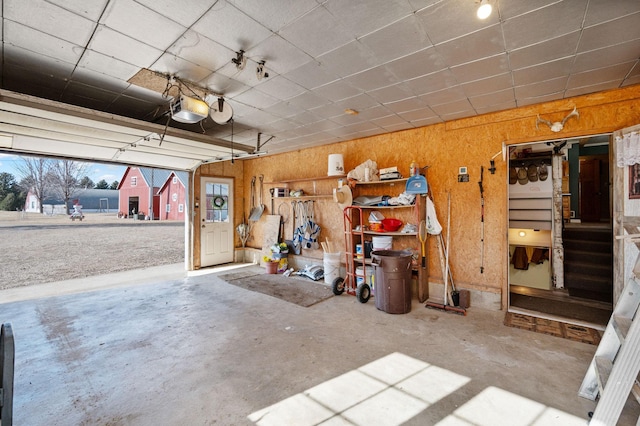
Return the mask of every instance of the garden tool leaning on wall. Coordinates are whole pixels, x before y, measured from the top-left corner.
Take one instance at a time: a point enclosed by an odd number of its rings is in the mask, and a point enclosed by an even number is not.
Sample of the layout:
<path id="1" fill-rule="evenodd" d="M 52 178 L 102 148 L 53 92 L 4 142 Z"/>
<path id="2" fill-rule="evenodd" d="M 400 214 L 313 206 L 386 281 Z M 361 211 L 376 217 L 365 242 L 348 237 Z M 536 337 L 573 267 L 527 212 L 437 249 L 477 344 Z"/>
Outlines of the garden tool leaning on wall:
<path id="1" fill-rule="evenodd" d="M 444 284 L 443 304 L 432 301 L 427 301 L 425 307 L 448 311 L 464 315 L 466 315 L 466 309 L 455 306 L 452 299 L 451 292 L 457 292 L 454 284 L 453 277 L 449 263 L 449 250 L 451 209 L 450 193 L 448 193 L 447 242 L 446 246 L 442 234 L 442 227 L 438 221 L 436 216 L 435 207 L 431 199 L 427 197 L 427 229 L 428 233 L 437 236 L 438 251 Z M 449 282 L 451 285 L 451 289 L 449 289 Z"/>
<path id="2" fill-rule="evenodd" d="M 480 239 L 481 245 L 481 258 L 480 263 L 481 261 L 480 271 L 481 275 L 484 271 L 484 199 L 483 176 L 484 168 L 485 167 L 481 166 L 481 172 L 480 181 L 478 182 L 480 191 L 481 205 L 481 241 Z"/>
<path id="3" fill-rule="evenodd" d="M 428 273 L 426 251 L 427 231 L 426 220 L 420 220 L 419 225 L 419 231 L 418 233 L 421 244 L 421 265 L 419 270 L 418 279 L 418 299 L 420 303 L 424 303 L 428 296 Z"/>
<path id="4" fill-rule="evenodd" d="M 428 184 L 425 176 L 420 174 L 420 170 L 425 170 L 425 175 L 429 167 L 428 165 L 420 169 L 418 163 L 413 162 L 410 167 L 411 175 L 406 182 L 405 189 L 405 194 L 414 194 L 416 197 L 416 211 L 417 221 L 419 225 L 418 230 L 418 235 L 421 246 L 421 264 L 418 270 L 418 299 L 420 303 L 425 302 L 428 297 L 428 279 L 429 273 L 428 269 L 427 242 L 427 225 L 426 214 L 423 218 L 423 208 L 420 204 L 422 201 L 428 199 Z"/>

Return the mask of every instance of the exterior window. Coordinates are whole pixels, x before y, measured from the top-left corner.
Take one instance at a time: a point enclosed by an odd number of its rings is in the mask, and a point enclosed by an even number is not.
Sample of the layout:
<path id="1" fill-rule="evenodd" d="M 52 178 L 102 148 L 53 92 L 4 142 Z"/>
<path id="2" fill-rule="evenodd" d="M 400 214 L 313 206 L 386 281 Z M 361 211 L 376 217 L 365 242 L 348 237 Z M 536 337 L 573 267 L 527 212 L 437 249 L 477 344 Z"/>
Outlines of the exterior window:
<path id="1" fill-rule="evenodd" d="M 177 184 L 178 179 L 175 175 L 172 180 L 173 185 L 174 184 Z"/>
<path id="2" fill-rule="evenodd" d="M 179 204 L 178 206 L 178 210 L 181 214 L 184 210 L 184 206 L 183 204 Z"/>
<path id="3" fill-rule="evenodd" d="M 178 197 L 177 193 L 173 193 L 172 196 L 172 201 L 176 202 L 178 198 Z"/>
<path id="4" fill-rule="evenodd" d="M 137 178 L 138 177 L 135 176 L 131 177 L 131 186 L 137 186 Z"/>
<path id="5" fill-rule="evenodd" d="M 171 210 L 171 206 L 170 204 L 166 204 L 166 211 L 168 214 Z"/>

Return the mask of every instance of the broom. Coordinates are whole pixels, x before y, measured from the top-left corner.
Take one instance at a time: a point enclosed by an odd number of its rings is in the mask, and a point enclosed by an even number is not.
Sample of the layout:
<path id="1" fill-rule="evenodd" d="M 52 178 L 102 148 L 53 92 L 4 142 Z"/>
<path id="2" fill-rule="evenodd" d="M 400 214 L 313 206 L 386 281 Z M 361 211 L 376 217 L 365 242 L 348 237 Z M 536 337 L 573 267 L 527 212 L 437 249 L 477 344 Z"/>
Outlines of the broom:
<path id="1" fill-rule="evenodd" d="M 444 289 L 443 302 L 442 304 L 434 302 L 428 301 L 425 306 L 428 308 L 438 309 L 459 314 L 466 316 L 466 311 L 464 308 L 453 306 L 453 303 L 449 303 L 452 299 L 448 287 L 450 270 L 449 272 L 449 258 L 450 230 L 451 208 L 451 200 L 450 193 L 448 193 L 447 237 L 446 248 L 441 234 L 439 237 L 439 252 L 441 264 L 441 268 L 443 269 Z M 455 291 L 453 280 L 451 278 L 452 289 Z"/>

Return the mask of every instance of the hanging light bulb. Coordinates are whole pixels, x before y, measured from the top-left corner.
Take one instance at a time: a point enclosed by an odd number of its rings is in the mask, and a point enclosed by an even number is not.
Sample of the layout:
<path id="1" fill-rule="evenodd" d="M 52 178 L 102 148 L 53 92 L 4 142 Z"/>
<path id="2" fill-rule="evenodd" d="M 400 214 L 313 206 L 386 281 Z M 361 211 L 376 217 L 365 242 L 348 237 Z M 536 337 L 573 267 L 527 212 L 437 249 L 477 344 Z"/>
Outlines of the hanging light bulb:
<path id="1" fill-rule="evenodd" d="M 481 0 L 480 5 L 477 10 L 477 15 L 479 19 L 484 19 L 488 18 L 491 14 L 492 10 L 492 8 L 491 4 L 489 4 L 488 0 Z"/>

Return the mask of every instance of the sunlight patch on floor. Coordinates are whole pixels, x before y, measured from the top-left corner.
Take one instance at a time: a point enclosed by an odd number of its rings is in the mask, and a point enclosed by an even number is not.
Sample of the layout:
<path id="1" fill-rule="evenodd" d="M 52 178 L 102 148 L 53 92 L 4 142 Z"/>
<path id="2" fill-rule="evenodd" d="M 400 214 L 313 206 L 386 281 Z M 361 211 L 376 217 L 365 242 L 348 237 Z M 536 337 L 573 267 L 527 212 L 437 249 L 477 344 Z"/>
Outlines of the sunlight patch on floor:
<path id="1" fill-rule="evenodd" d="M 488 387 L 481 392 L 436 425 L 439 426 L 559 426 L 588 425 L 587 420 L 544 405 L 529 399 L 495 387 Z"/>
<path id="2" fill-rule="evenodd" d="M 368 425 L 372 424 L 393 426 L 402 424 L 424 410 L 430 405 L 467 383 L 470 379 L 399 353 L 393 353 L 389 355 L 309 389 L 302 393 L 251 414 L 248 418 L 261 426 L 289 424 L 304 425 L 334 425 L 351 424 Z M 433 383 L 447 382 L 445 388 L 433 389 Z"/>
<path id="3" fill-rule="evenodd" d="M 191 277 L 194 276 L 198 276 L 228 271 L 249 266 L 256 265 L 253 263 L 235 263 L 231 264 L 227 264 L 213 267 L 208 267 L 196 270 L 191 271 L 187 271 L 187 276 Z"/>
<path id="4" fill-rule="evenodd" d="M 424 362 L 400 353 L 393 353 L 372 362 L 249 415 L 248 419 L 261 426 L 295 424 L 300 426 L 311 425 L 333 426 L 342 425 L 365 425 L 398 426 L 426 410 L 433 404 L 454 393 L 472 379 Z M 495 426 L 499 425 L 522 426 L 562 425 L 567 426 L 588 424 L 585 420 L 495 387 L 488 387 L 438 423 L 438 426 Z"/>

